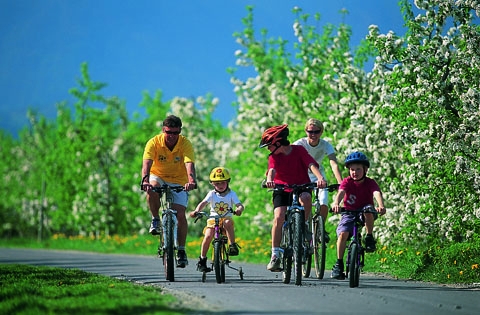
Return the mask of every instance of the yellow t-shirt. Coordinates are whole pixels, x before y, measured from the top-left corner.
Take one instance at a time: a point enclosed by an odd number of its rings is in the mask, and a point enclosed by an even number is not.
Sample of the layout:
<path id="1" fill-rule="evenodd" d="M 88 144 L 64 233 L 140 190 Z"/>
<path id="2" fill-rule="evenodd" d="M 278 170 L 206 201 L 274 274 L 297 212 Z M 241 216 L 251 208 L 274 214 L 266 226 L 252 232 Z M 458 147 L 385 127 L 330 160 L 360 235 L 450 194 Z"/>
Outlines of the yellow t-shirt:
<path id="1" fill-rule="evenodd" d="M 192 144 L 185 136 L 180 135 L 177 143 L 172 151 L 166 146 L 163 133 L 162 133 L 150 139 L 147 143 L 144 150 L 143 159 L 149 159 L 154 161 L 150 173 L 151 173 L 159 177 L 165 181 L 176 184 L 183 185 L 188 182 L 188 178 L 185 163 L 190 162 L 194 163 L 194 153 Z"/>

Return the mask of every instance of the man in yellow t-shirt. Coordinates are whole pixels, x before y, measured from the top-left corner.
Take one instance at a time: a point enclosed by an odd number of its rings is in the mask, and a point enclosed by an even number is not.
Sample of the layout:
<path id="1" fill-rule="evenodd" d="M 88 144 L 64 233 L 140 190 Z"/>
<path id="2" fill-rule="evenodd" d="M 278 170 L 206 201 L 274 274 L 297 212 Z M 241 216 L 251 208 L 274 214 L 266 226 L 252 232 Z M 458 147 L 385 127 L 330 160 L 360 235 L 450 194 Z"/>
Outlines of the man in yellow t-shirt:
<path id="1" fill-rule="evenodd" d="M 184 191 L 178 192 L 172 192 L 173 196 L 172 208 L 177 211 L 178 228 L 177 237 L 178 238 L 177 267 L 184 268 L 188 263 L 185 247 L 188 227 L 185 213 L 188 202 L 188 191 L 196 188 L 196 175 L 194 161 L 194 152 L 192 144 L 187 138 L 180 134 L 181 132 L 182 122 L 180 118 L 171 114 L 163 122 L 162 132 L 149 140 L 146 144 L 143 156 L 142 175 L 142 188 L 147 194 L 147 202 L 152 216 L 152 220 L 149 231 L 153 235 L 158 235 L 161 231 L 160 227 L 161 223 L 159 214 L 160 202 L 159 195 L 151 190 L 151 186 L 159 186 L 165 183 L 167 184 L 184 186 Z"/>

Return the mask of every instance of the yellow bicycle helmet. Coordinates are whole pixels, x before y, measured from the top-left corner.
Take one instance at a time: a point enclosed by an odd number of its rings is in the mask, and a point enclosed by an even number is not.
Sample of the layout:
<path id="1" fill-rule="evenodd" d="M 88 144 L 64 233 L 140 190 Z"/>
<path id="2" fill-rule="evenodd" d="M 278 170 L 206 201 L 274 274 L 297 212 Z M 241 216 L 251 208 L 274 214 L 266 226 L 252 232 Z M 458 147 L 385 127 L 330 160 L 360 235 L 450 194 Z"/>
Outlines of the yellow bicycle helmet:
<path id="1" fill-rule="evenodd" d="M 230 175 L 229 170 L 223 167 L 215 167 L 211 172 L 209 177 L 210 181 L 210 182 L 229 181 L 230 181 Z"/>

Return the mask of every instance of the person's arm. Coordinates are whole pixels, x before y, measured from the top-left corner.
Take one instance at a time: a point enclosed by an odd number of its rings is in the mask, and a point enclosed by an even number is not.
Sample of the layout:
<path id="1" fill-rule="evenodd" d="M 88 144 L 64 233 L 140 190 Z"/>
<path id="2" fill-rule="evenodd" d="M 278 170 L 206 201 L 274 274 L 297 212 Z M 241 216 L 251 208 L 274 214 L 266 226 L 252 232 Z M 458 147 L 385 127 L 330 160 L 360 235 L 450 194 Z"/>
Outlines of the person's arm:
<path id="1" fill-rule="evenodd" d="M 314 175 L 316 176 L 317 180 L 317 187 L 319 188 L 326 187 L 326 181 L 323 177 L 319 169 L 315 164 L 311 163 L 309 166 L 309 168 Z"/>
<path id="2" fill-rule="evenodd" d="M 340 204 L 342 201 L 345 195 L 345 190 L 341 189 L 339 189 L 339 190 L 335 197 L 332 205 L 332 209 L 334 213 L 338 213 L 340 209 Z"/>
<path id="3" fill-rule="evenodd" d="M 203 210 L 204 208 L 208 203 L 208 201 L 207 201 L 203 200 L 205 201 L 200 202 L 197 206 L 194 211 L 193 211 L 188 215 L 191 217 L 195 217 L 197 213 Z"/>
<path id="4" fill-rule="evenodd" d="M 236 206 L 236 210 L 234 212 L 235 215 L 240 216 L 241 216 L 242 212 L 244 211 L 244 207 L 243 204 L 239 203 L 237 203 Z"/>
<path id="5" fill-rule="evenodd" d="M 147 191 L 149 191 L 151 188 L 149 180 L 150 171 L 153 164 L 153 160 L 148 159 L 144 159 L 142 165 L 142 190 Z"/>
<path id="6" fill-rule="evenodd" d="M 373 195 L 377 203 L 378 207 L 377 206 L 377 211 L 378 211 L 380 215 L 384 215 L 386 213 L 386 209 L 384 205 L 384 202 L 382 193 L 379 191 L 374 191 Z"/>
<path id="7" fill-rule="evenodd" d="M 328 155 L 329 160 L 331 168 L 333 172 L 338 184 L 340 184 L 342 181 L 342 176 L 337 162 L 336 155 L 335 153 Z"/>
<path id="8" fill-rule="evenodd" d="M 184 187 L 186 191 L 189 191 L 195 189 L 197 186 L 196 179 L 196 175 L 195 166 L 193 162 L 186 162 L 185 165 L 187 173 L 188 179 L 188 183 L 186 183 Z"/>
<path id="9" fill-rule="evenodd" d="M 268 188 L 274 188 L 275 186 L 274 182 L 275 174 L 276 173 L 275 169 L 271 168 L 267 171 L 266 182 L 267 183 L 265 183 Z"/>

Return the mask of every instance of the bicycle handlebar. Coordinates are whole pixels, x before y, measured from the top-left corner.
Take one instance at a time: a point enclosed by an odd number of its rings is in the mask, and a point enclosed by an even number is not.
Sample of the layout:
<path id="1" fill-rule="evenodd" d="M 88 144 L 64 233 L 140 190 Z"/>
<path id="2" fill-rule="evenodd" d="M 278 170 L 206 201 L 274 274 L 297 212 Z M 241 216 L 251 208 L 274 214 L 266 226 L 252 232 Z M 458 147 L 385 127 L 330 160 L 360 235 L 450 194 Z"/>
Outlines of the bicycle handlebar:
<path id="1" fill-rule="evenodd" d="M 157 193 L 161 193 L 165 192 L 170 189 L 171 190 L 175 192 L 180 192 L 184 190 L 184 187 L 182 186 L 171 186 L 167 184 L 164 184 L 160 186 L 152 186 L 152 191 L 156 192 Z"/>
<path id="2" fill-rule="evenodd" d="M 196 213 L 194 222 L 196 223 L 199 219 L 203 217 L 214 218 L 218 217 L 221 218 L 225 217 L 229 214 L 231 213 L 234 215 L 236 215 L 235 211 L 231 208 L 228 208 L 226 212 L 224 214 L 220 214 L 212 215 L 211 214 L 204 211 L 201 211 Z"/>
<path id="3" fill-rule="evenodd" d="M 374 213 L 379 213 L 375 208 L 374 206 L 369 204 L 360 209 L 356 210 L 346 210 L 346 208 L 344 207 L 340 207 L 340 213 L 352 213 L 356 214 L 361 213 L 371 213 L 376 214 Z M 329 211 L 329 212 L 334 213 L 334 212 L 331 207 Z"/>
<path id="4" fill-rule="evenodd" d="M 169 189 L 175 192 L 180 192 L 186 189 L 182 186 L 178 185 L 169 185 L 165 183 L 160 186 L 155 186 L 148 184 L 144 184 L 143 182 L 147 177 L 148 179 L 148 175 L 145 175 L 142 180 L 140 184 L 140 189 L 145 191 L 144 186 L 151 186 L 153 192 L 160 193 L 166 192 Z"/>
<path id="5" fill-rule="evenodd" d="M 274 190 L 281 191 L 287 189 L 285 188 L 290 188 L 294 191 L 296 191 L 304 189 L 326 189 L 330 192 L 337 191 L 340 185 L 338 184 L 332 184 L 322 188 L 318 188 L 316 182 L 309 182 L 311 183 L 301 184 L 291 184 L 293 185 L 285 184 L 275 184 L 275 187 L 271 189 Z M 264 181 L 262 184 L 262 188 L 268 188 L 265 183 Z"/>

